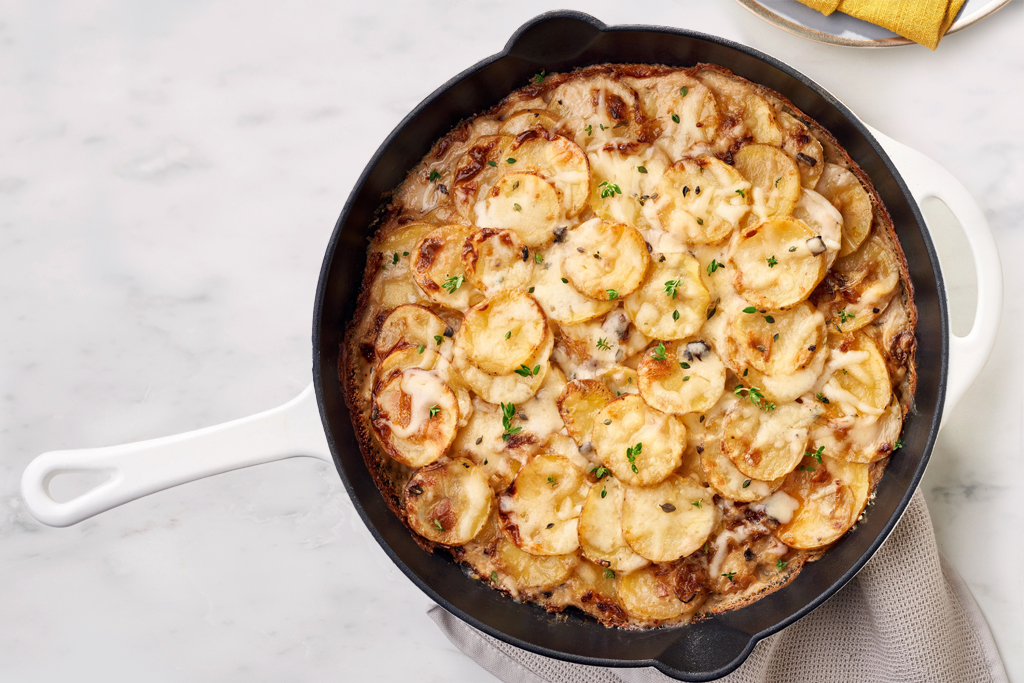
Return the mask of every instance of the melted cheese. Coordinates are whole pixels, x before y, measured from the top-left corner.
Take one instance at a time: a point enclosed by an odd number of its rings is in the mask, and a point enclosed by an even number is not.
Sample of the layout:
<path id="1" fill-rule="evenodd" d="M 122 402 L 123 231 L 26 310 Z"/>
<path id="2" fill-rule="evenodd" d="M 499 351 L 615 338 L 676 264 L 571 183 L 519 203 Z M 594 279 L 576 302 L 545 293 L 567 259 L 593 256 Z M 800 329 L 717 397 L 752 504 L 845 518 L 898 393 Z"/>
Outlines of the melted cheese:
<path id="1" fill-rule="evenodd" d="M 400 386 L 402 393 L 410 397 L 410 418 L 407 425 L 402 426 L 390 421 L 386 422 L 394 436 L 403 439 L 408 439 L 419 432 L 430 417 L 430 409 L 434 406 L 445 404 L 450 409 L 449 401 L 442 390 L 444 385 L 438 377 L 429 371 L 417 369 L 410 369 L 403 372 Z"/>

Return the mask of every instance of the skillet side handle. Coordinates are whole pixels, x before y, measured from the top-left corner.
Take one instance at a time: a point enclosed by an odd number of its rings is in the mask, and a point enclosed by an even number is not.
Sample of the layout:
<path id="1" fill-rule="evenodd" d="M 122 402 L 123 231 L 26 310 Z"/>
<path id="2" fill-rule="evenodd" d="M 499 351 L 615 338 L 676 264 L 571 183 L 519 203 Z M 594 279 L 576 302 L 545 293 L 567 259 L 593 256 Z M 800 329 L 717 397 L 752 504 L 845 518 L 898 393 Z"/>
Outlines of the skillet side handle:
<path id="1" fill-rule="evenodd" d="M 141 497 L 191 481 L 237 469 L 297 456 L 315 457 L 330 462 L 332 457 L 324 435 L 314 390 L 311 384 L 297 397 L 283 406 L 241 419 L 187 433 L 112 447 L 47 452 L 34 459 L 22 475 L 22 494 L 28 509 L 37 520 L 50 526 L 65 527 Z M 49 484 L 59 474 L 90 471 L 110 474 L 109 478 L 98 486 L 66 502 L 58 502 L 50 495 Z"/>
<path id="2" fill-rule="evenodd" d="M 983 369 L 995 343 L 1002 307 L 1002 276 L 998 251 L 983 211 L 964 186 L 951 174 L 933 160 L 869 127 L 897 167 L 918 203 L 928 198 L 936 198 L 944 203 L 959 222 L 969 244 L 977 276 L 977 308 L 970 333 L 961 338 L 950 332 L 950 352 L 946 396 L 941 424 L 946 423 L 954 408 Z M 941 268 L 949 273 L 957 268 L 956 263 L 944 263 Z"/>
<path id="3" fill-rule="evenodd" d="M 655 667 L 664 674 L 679 681 L 712 681 L 727 675 L 740 666 L 749 656 L 758 640 L 757 636 L 738 630 L 716 617 L 711 619 L 690 624 L 683 631 L 681 636 L 654 660 Z"/>

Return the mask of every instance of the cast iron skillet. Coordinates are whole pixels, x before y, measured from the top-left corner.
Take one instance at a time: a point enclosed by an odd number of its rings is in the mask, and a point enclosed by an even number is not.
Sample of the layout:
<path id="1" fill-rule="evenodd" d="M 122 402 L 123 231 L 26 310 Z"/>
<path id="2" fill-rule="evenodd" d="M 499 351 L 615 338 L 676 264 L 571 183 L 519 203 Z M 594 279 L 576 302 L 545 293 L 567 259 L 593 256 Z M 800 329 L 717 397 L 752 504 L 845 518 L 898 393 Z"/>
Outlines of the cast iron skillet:
<path id="1" fill-rule="evenodd" d="M 432 93 L 401 122 L 374 155 L 357 182 L 339 218 L 325 255 L 316 296 L 313 333 L 315 389 L 322 419 L 337 469 L 361 517 L 386 553 L 415 584 L 446 609 L 483 632 L 508 643 L 542 655 L 594 666 L 652 666 L 677 680 L 704 681 L 720 677 L 739 667 L 759 640 L 800 619 L 839 590 L 872 556 L 901 517 L 925 469 L 939 426 L 945 391 L 949 343 L 946 303 L 937 258 L 917 205 L 888 157 L 858 118 L 831 94 L 794 69 L 754 49 L 716 37 L 680 29 L 642 26 L 607 26 L 589 15 L 563 10 L 540 15 L 517 30 L 502 52 L 469 68 Z M 707 62 L 723 65 L 739 75 L 776 90 L 829 130 L 872 180 L 892 218 L 909 264 L 919 315 L 917 331 L 919 377 L 914 408 L 904 424 L 903 447 L 891 460 L 865 518 L 820 560 L 807 566 L 791 584 L 747 607 L 691 625 L 643 631 L 609 629 L 577 613 L 550 615 L 535 605 L 517 603 L 469 576 L 446 555 L 425 553 L 388 508 L 365 467 L 345 403 L 339 372 L 339 357 L 346 325 L 353 314 L 365 263 L 367 238 L 383 194 L 395 188 L 437 140 L 462 120 L 490 107 L 542 69 L 550 73 L 604 62 L 685 65 Z"/>

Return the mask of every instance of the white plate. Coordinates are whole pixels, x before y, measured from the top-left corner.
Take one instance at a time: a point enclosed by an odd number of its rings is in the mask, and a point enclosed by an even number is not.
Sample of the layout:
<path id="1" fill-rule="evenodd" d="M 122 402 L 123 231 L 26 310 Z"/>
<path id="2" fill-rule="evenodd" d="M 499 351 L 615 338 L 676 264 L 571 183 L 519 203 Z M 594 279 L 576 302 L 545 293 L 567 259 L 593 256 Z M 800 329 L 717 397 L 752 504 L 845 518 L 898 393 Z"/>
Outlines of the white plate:
<path id="1" fill-rule="evenodd" d="M 820 42 L 857 47 L 883 47 L 913 44 L 913 42 L 886 29 L 837 11 L 826 17 L 819 12 L 795 0 L 736 0 L 742 5 L 764 20 L 797 35 Z M 962 7 L 948 33 L 954 33 L 970 26 L 1009 4 L 1010 0 L 967 0 Z"/>

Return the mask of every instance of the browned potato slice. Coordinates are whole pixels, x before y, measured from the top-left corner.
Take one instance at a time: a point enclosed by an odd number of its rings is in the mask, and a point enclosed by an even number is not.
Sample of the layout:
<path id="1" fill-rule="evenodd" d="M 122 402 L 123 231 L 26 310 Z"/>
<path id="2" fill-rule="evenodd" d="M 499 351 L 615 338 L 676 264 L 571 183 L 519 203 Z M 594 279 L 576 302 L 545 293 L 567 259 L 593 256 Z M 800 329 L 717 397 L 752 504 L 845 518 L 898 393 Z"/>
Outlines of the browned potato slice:
<path id="1" fill-rule="evenodd" d="M 824 284 L 831 296 L 830 300 L 832 311 L 829 321 L 830 328 L 836 331 L 851 332 L 862 328 L 874 321 L 887 306 L 898 288 L 900 274 L 895 254 L 880 235 L 874 233 L 856 252 L 838 259 Z"/>
<path id="2" fill-rule="evenodd" d="M 505 171 L 506 162 L 503 153 L 514 139 L 509 135 L 490 135 L 481 137 L 462 157 L 456 166 L 451 191 L 456 209 L 463 219 L 468 222 L 473 220 L 477 202 L 484 197 L 484 193 L 494 186 Z"/>
<path id="3" fill-rule="evenodd" d="M 664 150 L 671 159 L 679 159 L 696 145 L 712 143 L 718 131 L 720 120 L 718 108 L 713 95 L 702 83 L 682 72 L 648 78 L 629 78 L 623 79 L 639 93 L 646 118 L 658 136 L 655 144 Z"/>
<path id="4" fill-rule="evenodd" d="M 466 279 L 461 257 L 465 241 L 472 229 L 468 226 L 452 224 L 436 228 L 422 237 L 412 254 L 412 272 L 417 284 L 427 297 L 433 302 L 459 310 L 464 310 L 481 298 L 479 293 Z"/>
<path id="5" fill-rule="evenodd" d="M 748 83 L 736 77 L 731 78 L 711 69 L 703 69 L 695 75 L 716 95 L 719 110 L 727 120 L 733 124 L 733 131 L 723 127 L 726 135 L 732 134 L 741 138 L 747 136 L 753 137 L 754 142 L 780 146 L 783 141 L 782 131 L 775 111 L 767 100 L 756 92 Z"/>
<path id="6" fill-rule="evenodd" d="M 613 365 L 598 372 L 598 376 L 615 395 L 617 397 L 626 394 L 638 394 L 638 377 L 636 371 L 628 366 L 618 365 Z"/>
<path id="7" fill-rule="evenodd" d="M 866 506 L 870 493 L 870 467 L 866 464 L 854 463 L 831 457 L 823 454 L 823 465 L 832 477 L 841 481 L 845 486 L 849 487 L 853 496 L 853 502 L 851 516 L 851 524 L 855 524 Z"/>
<path id="8" fill-rule="evenodd" d="M 713 489 L 726 498 L 742 502 L 753 502 L 762 500 L 780 487 L 784 481 L 784 476 L 772 481 L 764 481 L 748 477 L 738 470 L 729 458 L 722 452 L 720 435 L 718 439 L 710 438 L 703 443 L 703 450 L 700 454 L 700 464 L 707 481 Z"/>
<path id="9" fill-rule="evenodd" d="M 801 122 L 787 113 L 780 113 L 779 118 L 783 133 L 783 140 L 782 149 L 796 160 L 800 173 L 802 186 L 806 189 L 813 189 L 822 173 L 825 165 L 823 149 L 819 141 L 812 136 L 809 129 Z"/>
<path id="10" fill-rule="evenodd" d="M 374 408 L 373 426 L 385 449 L 391 457 L 410 467 L 417 468 L 430 464 L 445 454 L 454 439 L 459 419 L 458 400 L 448 385 L 433 373 L 419 369 L 407 369 L 395 374 L 375 389 L 373 398 Z"/>
<path id="11" fill-rule="evenodd" d="M 614 571 L 584 559 L 577 566 L 569 582 L 574 596 L 579 603 L 581 609 L 604 622 L 623 623 L 626 619 L 626 614 L 618 601 L 615 575 Z"/>
<path id="12" fill-rule="evenodd" d="M 808 366 L 816 356 L 826 351 L 827 332 L 824 315 L 808 302 L 802 302 L 785 311 L 743 312 L 737 315 L 732 322 L 729 337 L 732 353 L 743 365 L 769 375 L 785 375 Z"/>
<path id="13" fill-rule="evenodd" d="M 706 342 L 699 340 L 687 342 L 665 342 L 649 348 L 642 358 L 637 370 L 640 396 L 651 406 L 663 412 L 677 415 L 708 411 L 718 400 L 724 391 L 726 375 L 725 365 Z"/>
<path id="14" fill-rule="evenodd" d="M 683 339 L 696 333 L 706 319 L 706 311 L 710 301 L 710 295 L 700 276 L 700 263 L 686 253 L 655 255 L 640 288 L 624 300 L 624 310 L 636 326 L 645 336 L 660 339 Z"/>
<path id="15" fill-rule="evenodd" d="M 825 451 L 847 462 L 867 464 L 877 461 L 892 454 L 902 429 L 903 412 L 894 394 L 884 413 L 879 417 L 860 415 L 837 415 L 826 409 L 826 425 L 815 430 L 813 434 L 814 440 L 825 447 Z"/>
<path id="16" fill-rule="evenodd" d="M 712 244 L 724 240 L 750 211 L 750 184 L 737 170 L 711 155 L 679 160 L 666 171 L 658 186 L 657 213 L 663 228 L 682 241 L 697 244 Z"/>
<path id="17" fill-rule="evenodd" d="M 593 425 L 592 440 L 599 459 L 622 483 L 645 486 L 661 482 L 680 465 L 686 430 L 678 419 L 648 406 L 640 396 L 633 394 L 626 394 L 608 403 L 597 415 Z"/>
<path id="18" fill-rule="evenodd" d="M 570 231 L 566 239 L 567 253 L 563 268 L 565 275 L 576 290 L 588 297 L 600 301 L 609 301 L 628 296 L 641 285 L 650 260 L 644 238 L 636 228 L 625 224 L 613 224 L 594 219 L 587 222 Z"/>
<path id="19" fill-rule="evenodd" d="M 591 441 L 591 432 L 596 414 L 615 397 L 600 380 L 587 379 L 569 381 L 558 400 L 559 411 L 567 430 L 576 443 L 581 446 Z"/>
<path id="20" fill-rule="evenodd" d="M 543 135 L 535 131 L 518 135 L 505 152 L 504 165 L 518 173 L 535 173 L 550 182 L 558 192 L 566 216 L 576 216 L 586 205 L 590 187 L 590 170 L 587 155 L 575 142 L 558 135 Z"/>
<path id="21" fill-rule="evenodd" d="M 473 307 L 467 311 L 462 324 L 455 336 L 455 347 L 458 353 L 464 353 L 468 361 L 484 372 L 495 375 L 505 375 L 524 367 L 550 335 L 546 317 L 541 307 L 534 298 L 527 293 L 515 290 L 502 290 L 489 299 Z"/>
<path id="22" fill-rule="evenodd" d="M 460 458 L 455 460 L 434 463 L 418 470 L 408 482 L 405 491 L 405 512 L 410 525 L 415 532 L 429 540 L 447 545 L 462 545 L 473 539 L 483 528 L 490 512 L 493 494 L 484 475 L 468 459 Z"/>
<path id="23" fill-rule="evenodd" d="M 416 347 L 421 345 L 428 349 L 433 349 L 439 346 L 435 338 L 441 336 L 443 342 L 448 326 L 441 318 L 423 306 L 410 304 L 400 306 L 391 311 L 382 324 L 375 340 L 374 346 L 378 363 L 402 343 Z"/>
<path id="24" fill-rule="evenodd" d="M 831 202 L 843 216 L 842 247 L 838 255 L 845 256 L 857 250 L 867 237 L 870 232 L 873 214 L 871 202 L 860 182 L 852 172 L 838 165 L 827 163 L 814 189 Z"/>
<path id="25" fill-rule="evenodd" d="M 403 342 L 399 344 L 384 358 L 380 362 L 374 371 L 373 382 L 374 386 L 390 377 L 393 373 L 412 368 L 418 368 L 424 370 L 434 370 L 441 358 L 440 354 L 430 348 L 423 348 Z"/>
<path id="26" fill-rule="evenodd" d="M 548 111 L 541 109 L 528 109 L 516 112 L 502 121 L 500 130 L 503 134 L 516 136 L 526 131 L 540 127 L 552 133 L 556 132 L 558 125 L 558 118 Z"/>
<path id="27" fill-rule="evenodd" d="M 526 286 L 532 277 L 534 259 L 515 231 L 484 228 L 470 235 L 463 246 L 462 259 L 467 279 L 479 290 L 489 296 L 501 289 L 514 289 Z"/>
<path id="28" fill-rule="evenodd" d="M 605 477 L 591 487 L 579 519 L 578 533 L 580 546 L 585 557 L 601 565 L 623 574 L 637 570 L 649 564 L 648 560 L 636 554 L 626 542 L 622 529 L 622 512 L 624 493 L 624 487 L 612 477 Z"/>
<path id="29" fill-rule="evenodd" d="M 777 217 L 765 221 L 756 227 L 745 231 L 737 243 L 729 262 L 735 287 L 742 296 L 757 306 L 769 309 L 783 309 L 807 298 L 825 275 L 825 252 L 813 253 L 813 242 L 817 237 L 806 224 L 789 217 Z"/>
<path id="30" fill-rule="evenodd" d="M 552 367 L 548 362 L 554 343 L 554 335 L 549 332 L 545 337 L 545 341 L 529 360 L 522 364 L 524 367 L 517 368 L 521 373 L 513 372 L 509 374 L 493 375 L 482 370 L 469 360 L 468 356 L 461 348 L 455 347 L 453 365 L 466 386 L 486 401 L 497 405 L 503 402 L 520 403 L 527 401 L 539 391 Z M 526 368 L 530 368 L 530 375 L 526 376 Z"/>
<path id="31" fill-rule="evenodd" d="M 526 245 L 536 247 L 549 241 L 562 215 L 561 197 L 553 185 L 534 173 L 508 173 L 499 179 L 475 205 L 473 215 L 476 226 L 514 230 Z"/>
<path id="32" fill-rule="evenodd" d="M 617 594 L 623 607 L 631 617 L 648 620 L 667 620 L 676 618 L 682 615 L 688 606 L 676 596 L 673 577 L 670 573 L 655 567 L 649 567 L 617 578 Z"/>
<path id="33" fill-rule="evenodd" d="M 853 524 L 856 499 L 853 490 L 839 479 L 832 477 L 822 464 L 812 458 L 808 457 L 801 462 L 801 466 L 790 474 L 777 495 L 784 494 L 796 502 L 796 508 L 790 520 L 783 520 L 775 535 L 789 547 L 799 549 L 813 549 L 827 546 L 842 536 Z"/>
<path id="34" fill-rule="evenodd" d="M 381 253 L 381 271 L 379 276 L 375 279 L 371 296 L 385 310 L 397 307 L 404 304 L 417 303 L 426 299 L 422 291 L 416 283 L 411 271 L 411 259 L 418 241 L 424 234 L 437 227 L 428 223 L 415 222 L 396 227 L 379 240 L 372 249 Z"/>
<path id="35" fill-rule="evenodd" d="M 565 582 L 572 574 L 579 561 L 578 555 L 574 553 L 550 556 L 540 556 L 526 553 L 504 538 L 498 541 L 495 559 L 496 563 L 503 572 L 509 576 L 521 587 L 539 589 L 550 589 Z"/>
<path id="36" fill-rule="evenodd" d="M 567 253 L 565 244 L 556 244 L 543 255 L 541 264 L 535 268 L 533 286 L 535 296 L 550 319 L 563 324 L 572 324 L 584 322 L 602 316 L 617 307 L 617 301 L 599 301 L 589 298 L 576 290 L 564 273 L 564 261 Z"/>
<path id="37" fill-rule="evenodd" d="M 503 530 L 510 540 L 527 553 L 538 555 L 563 555 L 575 551 L 579 546 L 577 530 L 577 522 L 590 486 L 583 473 L 562 456 L 537 455 L 522 468 L 509 488 L 500 498 L 499 514 Z"/>
<path id="38" fill-rule="evenodd" d="M 620 138 L 635 140 L 643 133 L 644 117 L 638 94 L 621 80 L 599 76 L 591 79 L 573 79 L 557 87 L 550 93 L 549 108 L 567 127 L 575 132 L 577 142 L 583 147 Z"/>
<path id="39" fill-rule="evenodd" d="M 831 355 L 823 377 L 824 381 L 820 393 L 829 400 L 826 413 L 834 414 L 839 411 L 846 415 L 859 415 L 880 416 L 889 405 L 892 394 L 889 376 L 885 360 L 875 344 L 865 333 L 859 331 L 849 335 L 830 338 Z"/>
<path id="40" fill-rule="evenodd" d="M 809 429 L 816 416 L 813 407 L 804 404 L 788 403 L 771 407 L 762 400 L 762 410 L 745 400 L 737 404 L 724 416 L 722 450 L 742 474 L 755 479 L 770 481 L 783 477 L 794 469 L 804 455 L 809 436 Z"/>
<path id="41" fill-rule="evenodd" d="M 796 164 L 791 157 L 777 147 L 761 144 L 747 144 L 734 154 L 734 167 L 751 185 L 753 212 L 762 219 L 774 216 L 783 216 L 791 214 L 798 201 L 801 192 L 800 175 Z"/>
<path id="42" fill-rule="evenodd" d="M 701 548 L 719 521 L 720 513 L 713 500 L 713 492 L 688 478 L 673 475 L 656 486 L 626 487 L 622 511 L 622 525 L 625 539 L 636 553 L 654 562 L 669 562 L 688 555 Z"/>

